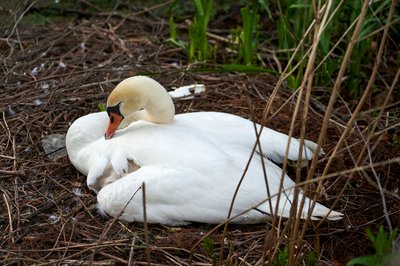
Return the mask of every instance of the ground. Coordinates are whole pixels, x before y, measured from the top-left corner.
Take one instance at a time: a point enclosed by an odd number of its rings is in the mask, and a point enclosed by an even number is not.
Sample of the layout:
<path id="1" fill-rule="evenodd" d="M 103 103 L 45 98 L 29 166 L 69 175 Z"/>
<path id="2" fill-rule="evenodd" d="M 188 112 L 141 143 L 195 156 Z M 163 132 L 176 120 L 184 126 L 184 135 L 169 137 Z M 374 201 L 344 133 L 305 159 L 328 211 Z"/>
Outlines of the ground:
<path id="1" fill-rule="evenodd" d="M 127 223 L 100 215 L 95 209 L 96 195 L 86 188 L 86 178 L 75 169 L 66 156 L 51 160 L 42 148 L 42 140 L 52 133 L 66 134 L 70 124 L 79 117 L 98 110 L 98 104 L 105 104 L 108 95 L 117 83 L 126 77 L 141 74 L 152 76 L 168 89 L 198 83 L 206 84 L 207 92 L 191 100 L 176 101 L 177 113 L 200 111 L 221 111 L 261 121 L 266 104 L 277 82 L 277 77 L 270 74 L 248 74 L 229 72 L 203 72 L 193 71 L 197 64 L 188 64 L 185 52 L 165 41 L 168 37 L 168 24 L 162 19 L 137 16 L 123 21 L 120 17 L 103 16 L 54 22 L 44 26 L 25 25 L 16 30 L 9 27 L 0 40 L 2 81 L 0 85 L 1 128 L 0 133 L 0 188 L 2 193 L 0 219 L 0 264 L 92 264 L 97 265 L 120 264 L 147 264 L 148 260 L 155 264 L 211 264 L 219 258 L 222 238 L 223 255 L 232 264 L 256 264 L 266 253 L 266 235 L 271 229 L 269 224 L 247 226 L 231 225 L 224 237 L 222 228 L 214 229 L 216 225 L 196 224 L 179 227 L 149 225 L 147 229 L 142 223 Z M 371 170 L 364 170 L 369 179 L 362 175 L 340 172 L 355 167 L 350 154 L 356 158 L 362 145 L 363 130 L 373 119 L 371 112 L 377 112 L 371 102 L 357 121 L 362 132 L 352 131 L 346 141 L 347 147 L 340 152 L 329 172 L 338 174 L 322 183 L 325 189 L 318 201 L 330 207 L 339 198 L 333 209 L 344 212 L 345 218 L 339 222 L 310 223 L 305 231 L 303 252 L 317 251 L 319 265 L 341 265 L 355 257 L 373 252 L 365 233 L 366 227 L 376 231 L 379 225 L 387 225 L 387 218 L 395 228 L 399 226 L 399 162 L 375 168 L 385 192 L 380 192 Z M 288 134 L 297 95 L 283 85 L 274 98 L 265 125 Z M 343 126 L 349 118 L 346 105 L 351 109 L 358 101 L 338 102 L 323 145 L 326 155 L 320 158 L 315 176 L 320 175 L 343 130 Z M 380 162 L 399 157 L 399 144 L 393 142 L 393 129 L 376 135 L 373 140 L 372 162 Z M 317 141 L 327 101 L 323 93 L 316 92 L 307 121 L 307 139 Z M 300 136 L 300 116 L 294 131 L 294 136 Z M 387 209 L 383 210 L 382 195 Z M 388 84 L 394 75 L 388 74 Z M 289 240 L 282 241 L 282 249 Z"/>

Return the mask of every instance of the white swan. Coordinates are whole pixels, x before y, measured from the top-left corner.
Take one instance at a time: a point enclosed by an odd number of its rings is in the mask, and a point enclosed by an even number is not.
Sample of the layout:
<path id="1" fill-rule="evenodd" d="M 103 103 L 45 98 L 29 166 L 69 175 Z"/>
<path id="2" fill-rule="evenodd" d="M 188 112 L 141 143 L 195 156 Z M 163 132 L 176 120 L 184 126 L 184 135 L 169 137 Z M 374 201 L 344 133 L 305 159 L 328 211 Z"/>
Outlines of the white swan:
<path id="1" fill-rule="evenodd" d="M 136 76 L 124 80 L 112 91 L 107 102 L 107 112 L 94 113 L 81 117 L 72 124 L 67 133 L 66 144 L 69 158 L 75 167 L 87 177 L 87 186 L 97 192 L 98 208 L 101 212 L 129 221 L 144 221 L 141 184 L 146 183 L 146 204 L 147 222 L 177 225 L 193 222 L 218 223 L 226 220 L 234 192 L 243 173 L 256 139 L 253 123 L 238 116 L 215 112 L 200 112 L 175 115 L 173 102 L 163 86 L 153 79 L 143 76 Z M 266 214 L 271 212 L 268 202 L 262 204 L 256 208 L 252 208 L 268 197 L 262 164 L 264 160 L 273 211 L 275 210 L 282 172 L 280 168 L 268 159 L 278 163 L 283 161 L 287 142 L 289 136 L 264 127 L 260 139 L 263 155 L 256 153 L 250 164 L 235 200 L 232 217 L 249 210 L 232 221 L 239 223 L 260 223 L 268 218 Z M 285 173 L 282 186 L 286 191 L 281 193 L 277 215 L 289 217 L 295 183 Z M 342 213 L 331 211 L 328 216 L 329 209 L 317 203 L 311 215 L 312 220 L 327 216 L 328 220 L 337 220 L 342 218 Z M 299 140 L 292 138 L 287 159 L 297 160 L 299 152 Z M 307 140 L 303 152 L 302 159 L 311 159 L 314 155 L 312 151 L 316 144 Z M 302 214 L 303 218 L 307 217 L 311 200 L 306 199 Z"/>

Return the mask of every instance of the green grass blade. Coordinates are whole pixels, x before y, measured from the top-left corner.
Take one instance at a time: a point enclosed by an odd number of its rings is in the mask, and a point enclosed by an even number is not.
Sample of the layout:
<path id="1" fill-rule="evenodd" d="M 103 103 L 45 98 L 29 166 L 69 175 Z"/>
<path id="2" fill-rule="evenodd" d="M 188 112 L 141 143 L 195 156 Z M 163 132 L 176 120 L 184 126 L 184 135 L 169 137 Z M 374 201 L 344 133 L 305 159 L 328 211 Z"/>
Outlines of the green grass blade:
<path id="1" fill-rule="evenodd" d="M 233 64 L 216 64 L 214 65 L 201 65 L 198 67 L 189 69 L 189 71 L 194 72 L 232 72 L 251 73 L 264 73 L 279 74 L 271 69 L 259 67 L 251 65 Z"/>
<path id="2" fill-rule="evenodd" d="M 177 35 L 177 29 L 176 24 L 174 20 L 174 18 L 175 17 L 171 16 L 169 18 L 169 26 L 170 34 L 170 38 L 175 40 Z"/>
<path id="3" fill-rule="evenodd" d="M 206 4 L 206 10 L 204 16 L 204 21 L 205 29 L 203 30 L 206 30 L 206 28 L 209 22 L 211 15 L 213 4 L 213 0 L 208 0 Z"/>
<path id="4" fill-rule="evenodd" d="M 203 4 L 202 0 L 194 0 L 195 4 L 196 11 L 196 15 L 200 17 L 204 17 L 204 13 Z"/>
<path id="5" fill-rule="evenodd" d="M 268 17 L 271 21 L 272 19 L 272 15 L 269 7 L 266 1 L 264 0 L 258 0 L 258 2 L 263 8 L 267 13 L 268 15 Z"/>

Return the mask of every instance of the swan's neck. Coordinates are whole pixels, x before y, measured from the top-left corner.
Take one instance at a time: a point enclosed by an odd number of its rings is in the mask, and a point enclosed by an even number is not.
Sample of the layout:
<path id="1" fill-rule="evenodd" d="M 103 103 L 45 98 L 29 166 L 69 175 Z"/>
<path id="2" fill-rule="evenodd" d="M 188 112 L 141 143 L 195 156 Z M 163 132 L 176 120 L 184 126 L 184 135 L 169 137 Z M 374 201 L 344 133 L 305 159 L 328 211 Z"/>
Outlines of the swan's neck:
<path id="1" fill-rule="evenodd" d="M 174 119 L 175 112 L 175 108 L 172 99 L 163 86 L 156 81 L 151 79 L 144 83 L 139 86 L 128 86 L 132 90 L 131 95 L 135 95 L 134 101 L 139 101 L 142 103 L 138 105 L 143 107 L 142 110 L 131 112 L 127 114 L 121 123 L 119 127 L 120 129 L 126 127 L 134 121 L 143 120 L 154 123 L 161 124 L 167 124 L 171 123 Z"/>

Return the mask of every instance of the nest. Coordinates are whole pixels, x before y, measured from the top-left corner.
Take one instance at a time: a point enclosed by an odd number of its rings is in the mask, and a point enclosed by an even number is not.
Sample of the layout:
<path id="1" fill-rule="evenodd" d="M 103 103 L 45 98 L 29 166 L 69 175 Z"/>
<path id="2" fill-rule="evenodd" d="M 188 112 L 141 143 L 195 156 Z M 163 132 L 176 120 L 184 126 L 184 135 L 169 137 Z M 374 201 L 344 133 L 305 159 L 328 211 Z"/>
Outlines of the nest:
<path id="1" fill-rule="evenodd" d="M 200 83 L 206 84 L 207 92 L 191 100 L 176 102 L 177 112 L 208 111 L 219 111 L 236 114 L 260 122 L 266 102 L 276 83 L 276 79 L 268 74 L 206 73 L 189 71 L 196 65 L 187 65 L 185 51 L 163 42 L 168 36 L 168 28 L 160 21 L 154 22 L 142 17 L 120 23 L 121 19 L 109 18 L 105 20 L 91 19 L 77 22 L 62 22 L 22 29 L 16 34 L 11 34 L 11 29 L 4 35 L 0 45 L 2 52 L 2 82 L 0 86 L 1 97 L 0 172 L 1 205 L 0 220 L 0 264 L 48 264 L 52 263 L 105 265 L 112 264 L 146 264 L 150 261 L 155 264 L 211 264 L 219 256 L 210 249 L 211 244 L 235 264 L 256 263 L 265 254 L 264 243 L 267 232 L 265 225 L 249 226 L 229 226 L 225 239 L 221 239 L 223 229 L 214 230 L 204 242 L 203 236 L 213 229 L 214 225 L 194 224 L 179 228 L 160 225 L 145 226 L 139 223 L 128 223 L 100 215 L 95 209 L 96 195 L 86 188 L 86 178 L 73 167 L 65 154 L 51 159 L 42 148 L 42 140 L 53 134 L 65 135 L 70 124 L 79 117 L 98 110 L 98 104 L 106 102 L 107 96 L 117 83 L 127 77 L 140 74 L 151 75 L 167 88 Z M 322 252 L 321 261 L 334 261 L 342 263 L 355 256 L 366 252 L 364 228 L 372 224 L 381 224 L 385 219 L 381 211 L 382 203 L 376 200 L 379 190 L 362 180 L 354 180 L 352 189 L 345 191 L 347 201 L 340 201 L 336 208 L 350 214 L 342 222 L 319 226 L 318 233 L 310 228 L 305 237 L 307 249 Z M 294 99 L 291 92 L 282 88 L 274 100 L 267 126 L 287 133 L 293 113 Z M 317 140 L 322 120 L 323 105 L 314 99 L 314 108 L 307 123 L 308 139 Z M 340 175 L 336 180 L 327 180 L 326 198 L 321 198 L 321 202 L 329 206 L 346 181 L 346 175 Z M 389 191 L 394 191 L 400 184 L 393 173 L 399 172 L 398 164 L 388 168 L 380 169 L 384 180 L 383 186 Z M 324 149 L 329 153 L 340 136 L 340 129 L 334 124 L 329 127 Z M 390 196 L 386 199 L 391 221 L 399 225 L 399 199 Z M 392 145 L 382 142 L 378 146 L 381 151 L 379 160 L 389 159 Z M 341 156 L 333 168 L 339 170 L 353 167 L 351 160 Z M 357 137 L 349 137 L 348 145 L 358 142 Z M 295 134 L 301 133 L 296 129 Z"/>

